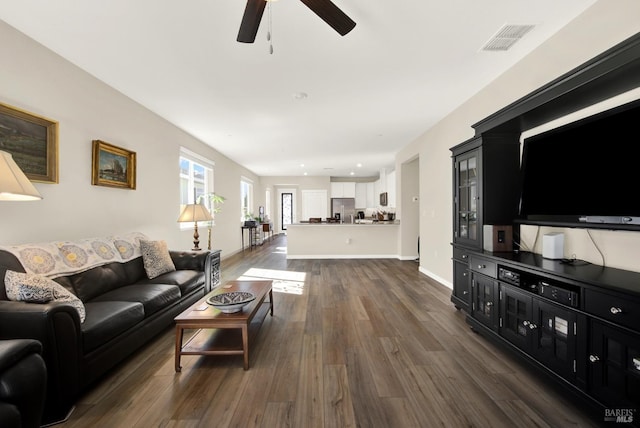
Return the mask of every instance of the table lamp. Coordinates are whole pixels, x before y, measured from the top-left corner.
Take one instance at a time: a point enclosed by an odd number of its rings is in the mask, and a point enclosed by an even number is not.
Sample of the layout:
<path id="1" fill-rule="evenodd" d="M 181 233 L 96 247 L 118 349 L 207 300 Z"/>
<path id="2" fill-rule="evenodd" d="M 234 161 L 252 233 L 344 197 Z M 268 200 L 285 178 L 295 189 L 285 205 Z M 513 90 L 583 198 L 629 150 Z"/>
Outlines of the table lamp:
<path id="1" fill-rule="evenodd" d="M 187 204 L 178 218 L 178 222 L 194 222 L 194 251 L 199 251 L 199 237 L 197 221 L 209 221 L 213 220 L 212 216 L 205 206 L 201 204 Z"/>
<path id="2" fill-rule="evenodd" d="M 43 199 L 42 197 L 13 159 L 12 155 L 5 151 L 0 151 L 0 201 L 30 201 Z"/>

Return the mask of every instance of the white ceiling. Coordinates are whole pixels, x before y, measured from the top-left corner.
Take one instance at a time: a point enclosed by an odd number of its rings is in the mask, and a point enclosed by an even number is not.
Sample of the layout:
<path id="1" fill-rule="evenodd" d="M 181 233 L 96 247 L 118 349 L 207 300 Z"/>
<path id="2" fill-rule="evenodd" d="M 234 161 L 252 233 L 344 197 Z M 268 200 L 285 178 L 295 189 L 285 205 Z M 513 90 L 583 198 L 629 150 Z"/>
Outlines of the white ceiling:
<path id="1" fill-rule="evenodd" d="M 348 176 L 353 171 L 356 177 L 375 177 L 382 168 L 394 168 L 394 155 L 595 2 L 591 0 L 444 0 L 333 0 L 358 25 L 343 38 L 298 0 L 282 0 L 271 3 L 272 55 L 266 37 L 270 14 L 267 6 L 255 44 L 237 43 L 236 38 L 245 5 L 245 0 L 0 0 L 0 18 L 101 80 L 260 176 Z M 507 52 L 487 52 L 480 49 L 504 24 L 533 24 L 537 26 Z M 296 99 L 298 93 L 307 93 L 307 98 Z"/>

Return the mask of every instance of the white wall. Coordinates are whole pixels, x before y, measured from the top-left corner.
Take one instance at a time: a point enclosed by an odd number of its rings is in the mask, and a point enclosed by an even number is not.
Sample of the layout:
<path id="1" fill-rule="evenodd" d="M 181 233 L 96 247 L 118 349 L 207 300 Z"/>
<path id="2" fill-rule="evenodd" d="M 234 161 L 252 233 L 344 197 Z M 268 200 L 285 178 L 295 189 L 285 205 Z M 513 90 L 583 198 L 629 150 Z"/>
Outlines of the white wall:
<path id="1" fill-rule="evenodd" d="M 0 204 L 0 245 L 57 240 L 68 240 L 136 231 L 140 231 L 155 239 L 166 239 L 171 249 L 189 249 L 192 245 L 192 229 L 181 232 L 176 221 L 179 214 L 178 156 L 181 145 L 215 161 L 215 191 L 228 198 L 216 220 L 218 225 L 214 229 L 213 247 L 222 249 L 223 258 L 240 249 L 240 174 L 252 178 L 259 184 L 259 178 L 222 155 L 86 73 L 0 21 L 0 102 L 4 103 L 59 122 L 59 184 L 35 183 L 44 200 L 35 202 L 4 202 Z M 137 190 L 116 189 L 91 185 L 91 151 L 94 138 L 137 152 Z M 201 229 L 201 247 L 206 246 L 206 229 Z"/>
<path id="2" fill-rule="evenodd" d="M 640 31 L 640 2 L 633 0 L 600 0 L 520 62 L 478 93 L 436 125 L 399 152 L 396 158 L 396 168 L 402 168 L 402 163 L 418 155 L 420 160 L 420 226 L 421 246 L 420 271 L 449 284 L 452 282 L 451 242 L 452 238 L 451 154 L 449 148 L 475 135 L 471 125 L 549 82 Z M 640 272 L 637 256 L 640 252 L 640 232 L 624 232 L 594 231 L 593 235 L 605 254 L 607 265 Z M 590 243 L 584 229 L 566 230 L 565 242 L 570 253 L 575 253 L 577 257 L 601 264 L 600 256 Z"/>

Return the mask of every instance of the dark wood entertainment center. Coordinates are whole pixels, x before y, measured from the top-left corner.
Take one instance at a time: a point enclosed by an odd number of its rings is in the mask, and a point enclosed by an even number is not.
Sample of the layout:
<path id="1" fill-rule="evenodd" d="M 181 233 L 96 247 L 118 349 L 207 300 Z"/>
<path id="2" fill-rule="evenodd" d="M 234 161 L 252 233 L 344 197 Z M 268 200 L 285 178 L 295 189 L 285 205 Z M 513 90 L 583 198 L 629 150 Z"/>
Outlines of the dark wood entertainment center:
<path id="1" fill-rule="evenodd" d="M 485 252 L 483 226 L 489 225 L 509 227 L 513 232 L 515 251 L 519 245 L 519 224 L 514 221 L 518 213 L 519 194 L 520 138 L 522 132 L 640 86 L 640 37 L 639 33 L 546 85 L 473 125 L 475 137 L 451 148 L 453 164 L 453 291 L 451 299 L 456 308 L 467 312 L 467 321 L 475 331 L 514 352 L 579 399 L 598 421 L 624 422 L 636 425 L 640 414 L 640 273 L 578 261 L 574 263 L 543 259 L 541 255 L 527 252 Z"/>

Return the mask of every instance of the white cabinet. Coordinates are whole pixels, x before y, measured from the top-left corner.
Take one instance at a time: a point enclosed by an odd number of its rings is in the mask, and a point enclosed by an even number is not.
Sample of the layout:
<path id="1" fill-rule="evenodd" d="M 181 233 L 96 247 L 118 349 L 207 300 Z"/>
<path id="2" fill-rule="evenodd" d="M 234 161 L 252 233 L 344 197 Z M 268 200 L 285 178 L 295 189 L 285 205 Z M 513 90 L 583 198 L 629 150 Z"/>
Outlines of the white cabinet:
<path id="1" fill-rule="evenodd" d="M 368 182 L 370 183 L 366 183 L 366 207 L 369 208 L 374 208 L 378 206 L 377 197 L 375 191 L 375 183 L 373 182 Z"/>
<path id="2" fill-rule="evenodd" d="M 369 207 L 367 204 L 367 183 L 356 183 L 355 190 L 355 208 L 361 209 Z"/>
<path id="3" fill-rule="evenodd" d="M 356 182 L 331 182 L 331 198 L 356 198 Z"/>
<path id="4" fill-rule="evenodd" d="M 394 170 L 393 172 L 387 173 L 387 185 L 386 187 L 388 195 L 388 207 L 396 207 L 396 175 Z"/>

